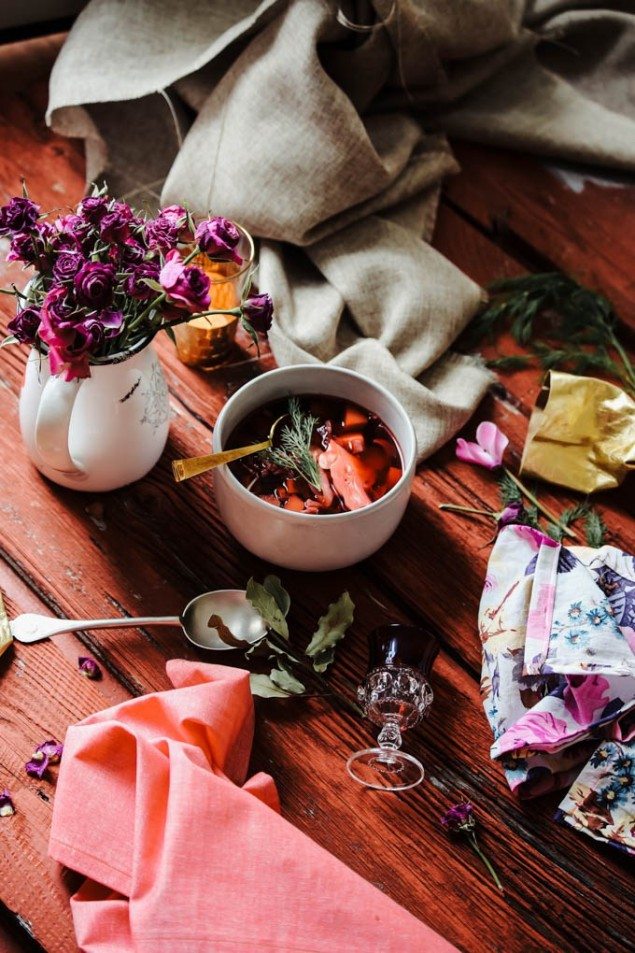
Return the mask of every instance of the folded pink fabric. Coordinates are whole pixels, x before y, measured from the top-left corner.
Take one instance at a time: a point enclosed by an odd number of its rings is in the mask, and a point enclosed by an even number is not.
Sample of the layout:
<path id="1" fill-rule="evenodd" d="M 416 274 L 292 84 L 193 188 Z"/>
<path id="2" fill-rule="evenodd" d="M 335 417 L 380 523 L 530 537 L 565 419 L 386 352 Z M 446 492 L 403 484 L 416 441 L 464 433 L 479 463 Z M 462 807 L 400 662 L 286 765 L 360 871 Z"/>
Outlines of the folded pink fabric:
<path id="1" fill-rule="evenodd" d="M 455 948 L 280 817 L 276 790 L 271 777 L 259 773 L 245 784 L 255 719 L 246 671 L 186 661 L 170 661 L 166 670 L 175 690 L 144 696 L 96 714 L 68 730 L 57 788 L 50 843 L 50 856 L 89 878 L 71 901 L 78 944 L 85 953 L 232 953 L 239 951 L 314 951 L 322 953 L 412 950 L 423 953 L 448 953 Z"/>

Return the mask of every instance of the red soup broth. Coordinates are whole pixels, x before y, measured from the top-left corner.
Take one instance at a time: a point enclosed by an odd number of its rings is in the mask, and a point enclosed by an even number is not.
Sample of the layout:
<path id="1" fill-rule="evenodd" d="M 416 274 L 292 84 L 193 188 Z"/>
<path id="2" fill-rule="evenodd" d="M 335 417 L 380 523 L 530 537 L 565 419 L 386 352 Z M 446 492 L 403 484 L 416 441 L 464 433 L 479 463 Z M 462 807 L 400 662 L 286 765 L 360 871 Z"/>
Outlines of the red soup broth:
<path id="1" fill-rule="evenodd" d="M 361 508 L 379 499 L 395 486 L 402 474 L 403 466 L 397 443 L 391 432 L 379 418 L 356 403 L 343 399 L 310 395 L 296 395 L 300 410 L 317 418 L 311 437 L 310 452 L 318 466 L 320 490 L 294 469 L 282 466 L 271 459 L 267 451 L 251 455 L 229 464 L 231 471 L 244 486 L 269 504 L 296 512 L 315 514 L 334 514 Z M 266 403 L 246 416 L 232 433 L 225 449 L 233 449 L 266 440 L 275 421 L 289 411 L 289 398 L 283 398 Z M 277 425 L 274 438 L 274 449 L 280 449 L 282 431 L 291 421 L 287 416 Z"/>

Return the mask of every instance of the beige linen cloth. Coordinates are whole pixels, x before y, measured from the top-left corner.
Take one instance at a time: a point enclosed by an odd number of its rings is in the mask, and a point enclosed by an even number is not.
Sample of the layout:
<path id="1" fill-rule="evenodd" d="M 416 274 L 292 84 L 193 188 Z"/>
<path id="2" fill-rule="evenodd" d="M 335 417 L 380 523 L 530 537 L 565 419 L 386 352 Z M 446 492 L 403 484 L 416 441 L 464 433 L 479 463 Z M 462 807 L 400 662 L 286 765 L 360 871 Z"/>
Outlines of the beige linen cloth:
<path id="1" fill-rule="evenodd" d="M 278 363 L 329 361 L 361 372 L 389 387 L 404 403 L 416 427 L 420 460 L 433 452 L 467 420 L 488 387 L 490 374 L 472 359 L 448 350 L 480 304 L 482 290 L 429 245 L 442 178 L 458 169 L 443 133 L 626 169 L 635 168 L 635 129 L 632 87 L 635 23 L 631 4 L 524 0 L 383 0 L 357 4 L 312 0 L 92 0 L 75 24 L 55 66 L 51 80 L 48 121 L 59 133 L 86 138 L 89 179 L 123 156 L 132 185 L 167 174 L 161 200 L 188 204 L 197 213 L 223 214 L 240 222 L 261 239 L 259 284 L 273 294 L 277 313 L 269 340 Z M 166 103 L 157 123 L 157 93 L 167 89 L 180 127 L 195 117 L 178 151 Z M 342 15 L 359 22 L 379 21 L 373 31 L 361 33 L 341 24 Z"/>

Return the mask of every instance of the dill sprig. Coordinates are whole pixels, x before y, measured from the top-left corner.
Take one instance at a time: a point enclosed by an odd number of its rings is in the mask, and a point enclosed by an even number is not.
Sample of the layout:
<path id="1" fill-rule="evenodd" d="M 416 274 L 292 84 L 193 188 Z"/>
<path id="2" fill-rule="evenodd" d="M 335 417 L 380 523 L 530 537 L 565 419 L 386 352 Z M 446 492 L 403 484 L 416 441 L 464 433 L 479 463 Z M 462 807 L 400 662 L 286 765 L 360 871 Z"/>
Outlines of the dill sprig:
<path id="1" fill-rule="evenodd" d="M 587 544 L 591 547 L 598 548 L 604 545 L 607 527 L 600 513 L 590 508 L 585 518 L 585 532 Z"/>
<path id="2" fill-rule="evenodd" d="M 490 286 L 490 304 L 472 322 L 468 335 L 469 344 L 474 345 L 498 331 L 502 325 L 508 326 L 512 336 L 517 343 L 531 348 L 535 360 L 543 369 L 566 368 L 577 374 L 598 373 L 616 377 L 630 394 L 635 394 L 635 371 L 627 353 L 616 335 L 617 316 L 606 297 L 583 286 L 567 275 L 557 272 L 550 272 L 500 280 Z M 532 364 L 532 358 L 520 355 L 502 355 L 487 363 L 501 370 L 515 370 Z"/>
<path id="3" fill-rule="evenodd" d="M 269 459 L 274 463 L 283 468 L 292 470 L 317 490 L 321 489 L 320 469 L 311 451 L 311 443 L 314 430 L 318 422 L 318 418 L 301 410 L 299 401 L 295 396 L 289 399 L 289 409 L 290 423 L 284 426 L 280 434 L 280 446 L 267 451 Z"/>

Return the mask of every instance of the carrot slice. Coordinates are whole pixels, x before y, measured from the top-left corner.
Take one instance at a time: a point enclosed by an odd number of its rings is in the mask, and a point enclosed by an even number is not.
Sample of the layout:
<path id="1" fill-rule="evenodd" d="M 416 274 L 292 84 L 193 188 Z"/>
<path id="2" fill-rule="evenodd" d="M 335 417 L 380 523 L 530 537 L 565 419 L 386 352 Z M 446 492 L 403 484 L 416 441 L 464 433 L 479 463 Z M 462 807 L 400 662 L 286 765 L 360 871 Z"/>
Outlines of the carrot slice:
<path id="1" fill-rule="evenodd" d="M 335 440 L 342 446 L 351 453 L 356 454 L 362 453 L 365 449 L 365 439 L 363 434 L 359 432 L 350 432 L 332 438 Z"/>
<path id="2" fill-rule="evenodd" d="M 397 467 L 390 467 L 386 478 L 387 490 L 392 489 L 397 483 L 402 476 L 402 472 L 401 468 Z"/>
<path id="3" fill-rule="evenodd" d="M 347 405 L 345 410 L 344 419 L 344 431 L 353 430 L 358 428 L 362 428 L 368 424 L 368 415 L 363 411 L 351 405 Z"/>
<path id="4" fill-rule="evenodd" d="M 290 495 L 285 508 L 297 512 L 304 512 L 304 502 L 299 496 L 295 495 Z"/>

